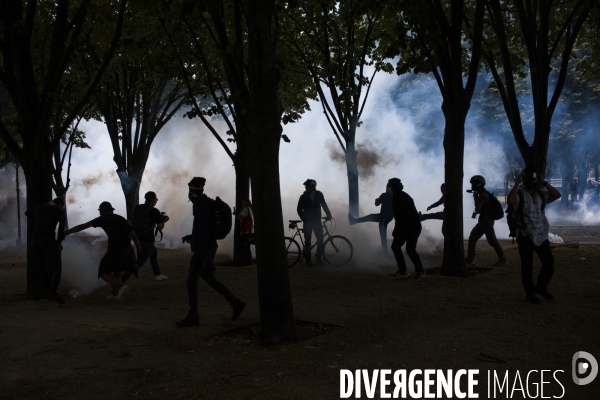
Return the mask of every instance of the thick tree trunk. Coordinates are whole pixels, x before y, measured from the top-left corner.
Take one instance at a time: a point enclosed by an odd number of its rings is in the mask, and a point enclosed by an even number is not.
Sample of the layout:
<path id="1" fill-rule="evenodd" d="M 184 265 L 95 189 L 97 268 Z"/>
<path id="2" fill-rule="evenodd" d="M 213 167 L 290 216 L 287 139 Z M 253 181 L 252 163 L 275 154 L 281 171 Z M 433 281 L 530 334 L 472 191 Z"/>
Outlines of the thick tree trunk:
<path id="1" fill-rule="evenodd" d="M 284 239 L 284 228 L 281 204 L 279 173 L 279 146 L 281 138 L 281 107 L 278 96 L 279 73 L 275 68 L 273 44 L 271 34 L 272 15 L 274 11 L 274 0 L 254 0 L 247 5 L 249 40 L 249 93 L 248 122 L 248 139 L 249 161 L 252 183 L 251 188 L 254 202 L 256 250 L 260 316 L 261 324 L 261 339 L 267 343 L 277 343 L 296 340 L 296 334 Z"/>
<path id="2" fill-rule="evenodd" d="M 463 189 L 462 185 L 464 174 L 463 168 L 464 158 L 464 123 L 466 115 L 460 116 L 457 110 L 451 110 L 446 116 L 444 143 L 445 159 L 445 212 L 442 230 L 444 237 L 444 253 L 441 274 L 448 276 L 467 276 L 467 268 L 465 263 L 464 246 L 463 205 Z"/>
<path id="3" fill-rule="evenodd" d="M 52 179 L 50 171 L 46 162 L 39 162 L 34 155 L 33 151 L 29 152 L 24 151 L 23 169 L 26 182 L 26 197 L 27 210 L 33 211 L 36 205 L 45 203 L 52 200 Z M 48 295 L 43 285 L 40 273 L 40 266 L 35 263 L 35 258 L 33 248 L 33 244 L 34 218 L 27 218 L 27 299 L 34 300 L 47 299 Z"/>
<path id="4" fill-rule="evenodd" d="M 250 188 L 250 183 L 247 165 L 242 159 L 246 157 L 246 151 L 243 155 L 240 151 L 239 142 L 238 145 L 238 149 L 236 153 L 237 158 L 235 166 L 236 180 L 235 184 L 236 188 L 235 199 L 235 207 L 237 212 L 241 212 L 243 208 L 242 204 L 242 200 L 249 198 Z M 233 264 L 237 266 L 241 266 L 244 259 L 244 242 L 241 237 L 240 221 L 236 219 L 234 222 L 234 241 Z"/>
<path id="5" fill-rule="evenodd" d="M 357 161 L 357 157 L 358 153 L 355 148 L 355 142 L 353 141 L 347 143 L 345 155 L 348 182 L 349 204 L 349 213 L 355 217 L 359 217 L 359 175 Z"/>
<path id="6" fill-rule="evenodd" d="M 139 191 L 141 184 L 143 173 L 143 168 L 140 170 L 135 170 L 127 174 L 117 170 L 117 174 L 120 180 L 126 203 L 126 218 L 131 224 L 133 220 L 133 214 L 135 206 L 139 204 Z"/>

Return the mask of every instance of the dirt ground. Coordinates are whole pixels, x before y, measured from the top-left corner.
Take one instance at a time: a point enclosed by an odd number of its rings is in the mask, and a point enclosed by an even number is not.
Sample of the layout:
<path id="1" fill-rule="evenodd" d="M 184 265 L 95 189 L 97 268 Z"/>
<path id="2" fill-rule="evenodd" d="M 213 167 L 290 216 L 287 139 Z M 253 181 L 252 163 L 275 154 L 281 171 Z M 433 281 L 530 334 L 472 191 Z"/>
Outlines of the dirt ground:
<path id="1" fill-rule="evenodd" d="M 250 337 L 257 332 L 251 328 L 239 334 L 222 335 L 228 330 L 256 323 L 259 319 L 255 266 L 240 268 L 220 266 L 216 276 L 248 304 L 238 321 L 230 321 L 231 306 L 200 281 L 200 327 L 179 330 L 174 323 L 185 316 L 187 308 L 185 281 L 190 253 L 185 250 L 159 250 L 159 261 L 169 280 L 156 282 L 149 267 L 145 266 L 123 302 L 109 301 L 107 288 L 73 299 L 67 297 L 70 288 L 62 284 L 58 292 L 68 300 L 64 307 L 47 301 L 25 301 L 25 255 L 12 251 L 0 253 L 0 399 L 332 399 L 340 397 L 340 369 L 479 369 L 479 398 L 487 398 L 488 370 L 503 375 L 508 369 L 511 388 L 518 370 L 525 387 L 527 373 L 534 369 L 528 383 L 532 398 L 540 370 L 563 370 L 556 375 L 564 390 L 548 372 L 544 376 L 544 395 L 573 399 L 599 399 L 600 377 L 587 386 L 575 386 L 571 377 L 571 360 L 574 353 L 583 350 L 600 358 L 600 274 L 600 244 L 555 248 L 555 274 L 549 290 L 557 299 L 534 306 L 524 301 L 516 243 L 503 242 L 510 265 L 480 271 L 468 278 L 443 277 L 431 271 L 422 281 L 389 277 L 394 271 L 374 257 L 370 265 L 308 268 L 301 264 L 290 270 L 296 319 L 340 327 L 320 330 L 326 333 L 292 344 L 263 347 Z M 476 265 L 487 266 L 495 262 L 492 248 L 480 240 Z M 441 264 L 441 254 L 421 255 L 429 271 Z M 511 398 L 524 398 L 522 391 L 515 391 Z"/>

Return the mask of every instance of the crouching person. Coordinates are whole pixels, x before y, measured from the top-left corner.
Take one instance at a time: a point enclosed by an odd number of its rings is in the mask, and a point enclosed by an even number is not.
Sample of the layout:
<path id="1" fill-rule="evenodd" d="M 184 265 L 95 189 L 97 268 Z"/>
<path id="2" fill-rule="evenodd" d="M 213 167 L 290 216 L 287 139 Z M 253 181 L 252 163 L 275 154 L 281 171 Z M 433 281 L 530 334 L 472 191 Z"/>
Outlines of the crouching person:
<path id="1" fill-rule="evenodd" d="M 182 241 L 191 243 L 191 248 L 193 255 L 191 259 L 186 283 L 188 295 L 189 308 L 188 316 L 175 324 L 179 327 L 191 327 L 199 325 L 198 303 L 198 282 L 201 277 L 212 288 L 229 302 L 233 308 L 232 320 L 236 320 L 243 310 L 246 304 L 232 294 L 227 287 L 217 280 L 214 274 L 215 270 L 214 259 L 218 247 L 217 242 L 211 232 L 211 221 L 212 215 L 211 209 L 214 201 L 204 194 L 205 178 L 195 177 L 188 183 L 189 189 L 188 198 L 193 204 L 193 224 L 192 235 L 185 236 Z"/>
<path id="2" fill-rule="evenodd" d="M 128 290 L 128 286 L 123 283 L 121 279 L 123 272 L 131 272 L 137 276 L 137 270 L 136 255 L 131 245 L 131 239 L 134 242 L 138 256 L 142 254 L 141 245 L 133 229 L 126 219 L 119 215 L 113 213 L 114 209 L 109 202 L 102 202 L 99 207 L 100 216 L 92 221 L 74 227 L 64 232 L 65 237 L 70 234 L 82 231 L 91 227 L 98 228 L 102 228 L 108 236 L 108 248 L 100 263 L 99 268 L 98 276 L 108 283 L 111 287 L 111 293 L 108 299 L 122 300 L 124 293 Z"/>

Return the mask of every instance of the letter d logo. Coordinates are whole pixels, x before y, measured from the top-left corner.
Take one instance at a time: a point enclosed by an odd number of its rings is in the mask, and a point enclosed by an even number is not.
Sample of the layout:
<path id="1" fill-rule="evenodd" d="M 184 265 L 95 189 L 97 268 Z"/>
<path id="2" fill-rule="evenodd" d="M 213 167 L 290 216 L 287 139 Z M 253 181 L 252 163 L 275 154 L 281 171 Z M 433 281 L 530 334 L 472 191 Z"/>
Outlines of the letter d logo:
<path id="1" fill-rule="evenodd" d="M 584 351 L 579 351 L 573 355 L 572 362 L 572 375 L 574 383 L 578 385 L 586 385 L 592 382 L 596 377 L 598 373 L 598 363 L 596 359 L 591 354 Z M 579 375 L 583 375 L 589 372 L 589 375 L 584 378 L 579 378 Z M 584 362 L 577 362 L 581 359 L 584 359 Z"/>

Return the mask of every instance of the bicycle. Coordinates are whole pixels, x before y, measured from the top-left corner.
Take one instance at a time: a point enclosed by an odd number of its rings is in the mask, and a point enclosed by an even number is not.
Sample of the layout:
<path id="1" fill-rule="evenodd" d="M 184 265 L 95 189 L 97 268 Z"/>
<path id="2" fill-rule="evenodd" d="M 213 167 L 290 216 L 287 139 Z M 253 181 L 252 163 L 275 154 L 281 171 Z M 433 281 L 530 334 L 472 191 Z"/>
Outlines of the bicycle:
<path id="1" fill-rule="evenodd" d="M 343 266 L 347 264 L 352 260 L 353 254 L 353 247 L 351 243 L 346 237 L 339 235 L 331 235 L 335 228 L 329 229 L 333 224 L 332 219 L 322 218 L 324 231 L 323 237 L 324 241 L 324 250 L 323 257 L 325 262 L 333 266 Z M 292 237 L 285 237 L 288 266 L 290 268 L 305 258 L 302 250 L 304 247 L 304 237 L 303 233 L 304 229 L 298 227 L 298 223 L 304 222 L 300 220 L 289 220 L 289 229 L 295 231 Z M 317 246 L 316 242 L 310 247 L 310 251 Z M 301 246 L 296 239 L 296 237 L 300 238 Z M 327 222 L 332 222 L 328 228 Z"/>

